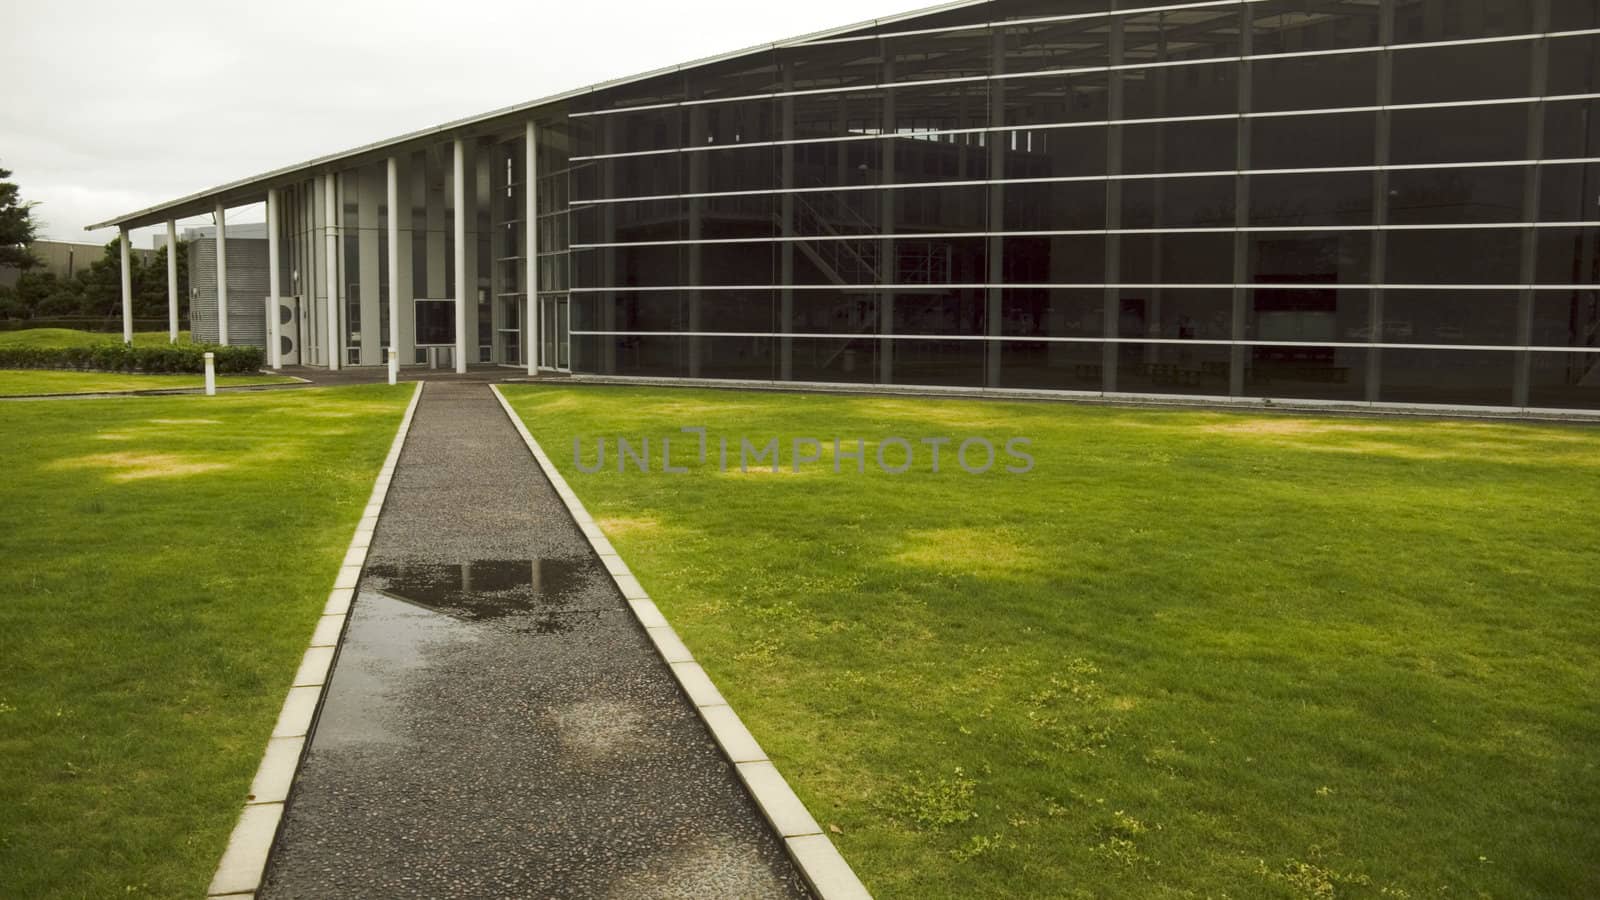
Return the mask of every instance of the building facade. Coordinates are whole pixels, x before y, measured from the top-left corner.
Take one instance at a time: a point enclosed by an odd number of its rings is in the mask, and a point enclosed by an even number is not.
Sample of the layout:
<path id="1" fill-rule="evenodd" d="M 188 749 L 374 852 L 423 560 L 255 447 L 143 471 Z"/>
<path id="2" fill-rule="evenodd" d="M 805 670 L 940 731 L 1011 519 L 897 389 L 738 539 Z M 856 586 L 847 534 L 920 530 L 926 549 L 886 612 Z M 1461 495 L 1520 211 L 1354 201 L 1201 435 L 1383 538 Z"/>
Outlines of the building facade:
<path id="1" fill-rule="evenodd" d="M 1600 398 L 1600 0 L 989 0 L 880 20 L 558 96 L 237 183 L 106 224 L 146 224 L 207 204 L 272 197 L 278 296 L 294 298 L 314 364 L 380 364 L 392 345 L 403 363 L 499 364 L 609 376 L 872 384 L 1393 404 L 1598 409 Z"/>

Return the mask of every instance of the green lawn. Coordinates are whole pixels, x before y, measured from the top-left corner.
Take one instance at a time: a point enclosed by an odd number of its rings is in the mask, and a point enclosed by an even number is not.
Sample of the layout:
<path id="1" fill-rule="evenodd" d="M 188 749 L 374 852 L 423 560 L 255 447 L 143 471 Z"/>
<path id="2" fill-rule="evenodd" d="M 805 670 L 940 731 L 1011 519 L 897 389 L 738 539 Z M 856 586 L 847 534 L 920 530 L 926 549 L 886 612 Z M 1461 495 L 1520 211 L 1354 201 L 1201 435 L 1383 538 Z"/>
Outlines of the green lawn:
<path id="1" fill-rule="evenodd" d="M 0 897 L 202 896 L 221 855 L 292 677 L 413 387 L 363 386 L 268 393 L 0 404 L 0 506 L 8 518 L 0 536 L 0 767 Z"/>
<path id="2" fill-rule="evenodd" d="M 585 387 L 512 386 L 504 390 L 636 572 L 871 889 L 882 897 L 1576 897 L 1600 895 L 1600 588 L 1600 430 L 1573 427 L 1133 409 L 1065 405 Z M 1037 468 L 1027 474 L 964 474 L 945 451 L 941 475 L 929 472 L 927 447 L 908 474 L 856 473 L 833 474 L 826 461 L 789 473 L 788 439 L 1030 437 Z M 613 445 L 606 472 L 578 474 L 571 441 L 616 436 L 649 437 L 657 471 L 662 436 L 690 475 L 616 473 Z M 753 438 L 784 437 L 784 472 L 718 473 L 716 435 Z M 697 466 L 687 425 L 712 429 L 710 463 Z"/>
<path id="3" fill-rule="evenodd" d="M 36 370 L 0 370 L 0 397 L 66 393 L 87 393 L 188 388 L 203 388 L 205 376 L 194 374 L 149 374 Z M 263 375 L 219 375 L 216 380 L 219 387 L 293 383 L 295 379 L 285 376 Z"/>
<path id="4" fill-rule="evenodd" d="M 0 347 L 18 347 L 50 349 L 83 346 L 108 342 L 121 343 L 121 333 L 102 333 L 60 328 L 35 328 L 10 331 L 0 331 Z M 135 345 L 156 345 L 169 343 L 169 333 L 165 331 L 153 332 L 135 332 L 134 340 Z M 186 330 L 179 332 L 179 343 L 189 343 L 190 333 Z"/>

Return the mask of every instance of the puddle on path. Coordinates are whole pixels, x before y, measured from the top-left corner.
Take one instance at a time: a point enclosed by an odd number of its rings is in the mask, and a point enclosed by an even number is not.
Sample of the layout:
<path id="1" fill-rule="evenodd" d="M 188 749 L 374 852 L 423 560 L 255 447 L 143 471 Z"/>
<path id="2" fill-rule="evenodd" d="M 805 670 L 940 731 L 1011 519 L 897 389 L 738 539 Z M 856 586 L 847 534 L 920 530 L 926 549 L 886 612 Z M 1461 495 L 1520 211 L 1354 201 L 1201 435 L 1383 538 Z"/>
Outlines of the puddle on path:
<path id="1" fill-rule="evenodd" d="M 516 623 L 515 630 L 553 633 L 566 630 L 562 617 L 553 614 L 610 605 L 604 597 L 606 574 L 599 562 L 585 559 L 538 559 L 480 560 L 464 564 L 380 564 L 367 567 L 363 588 L 425 609 L 437 611 L 461 620 L 479 622 L 517 618 L 530 620 Z"/>

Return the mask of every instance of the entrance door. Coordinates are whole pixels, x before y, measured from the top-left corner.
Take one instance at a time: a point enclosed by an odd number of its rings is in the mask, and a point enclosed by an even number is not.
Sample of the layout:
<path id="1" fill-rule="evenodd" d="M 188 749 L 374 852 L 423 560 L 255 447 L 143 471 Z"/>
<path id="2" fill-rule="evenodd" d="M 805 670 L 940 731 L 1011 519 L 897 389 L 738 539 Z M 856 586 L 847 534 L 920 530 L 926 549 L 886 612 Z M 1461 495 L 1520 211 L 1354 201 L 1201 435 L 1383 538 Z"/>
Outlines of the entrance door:
<path id="1" fill-rule="evenodd" d="M 539 368 L 565 372 L 570 371 L 569 347 L 569 299 L 565 295 L 539 296 L 540 314 Z"/>

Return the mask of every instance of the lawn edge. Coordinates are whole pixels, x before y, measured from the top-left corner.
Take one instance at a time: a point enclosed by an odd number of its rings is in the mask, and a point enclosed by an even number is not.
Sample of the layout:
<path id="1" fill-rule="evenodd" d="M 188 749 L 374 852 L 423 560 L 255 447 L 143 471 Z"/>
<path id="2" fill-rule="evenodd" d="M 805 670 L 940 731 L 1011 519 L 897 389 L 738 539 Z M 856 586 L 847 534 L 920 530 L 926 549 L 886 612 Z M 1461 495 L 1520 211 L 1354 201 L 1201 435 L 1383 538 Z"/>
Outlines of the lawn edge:
<path id="1" fill-rule="evenodd" d="M 417 383 L 334 581 L 333 588 L 288 691 L 251 786 L 250 793 L 205 895 L 209 897 L 251 896 L 260 886 L 290 791 L 318 713 L 345 628 L 350 604 L 397 464 L 426 382 Z"/>
<path id="2" fill-rule="evenodd" d="M 869 892 L 709 677 L 678 636 L 589 513 L 496 384 L 490 384 L 492 392 L 583 535 L 602 562 L 662 661 L 666 664 L 767 822 L 778 834 L 789 857 L 814 893 L 825 900 L 871 900 Z"/>

